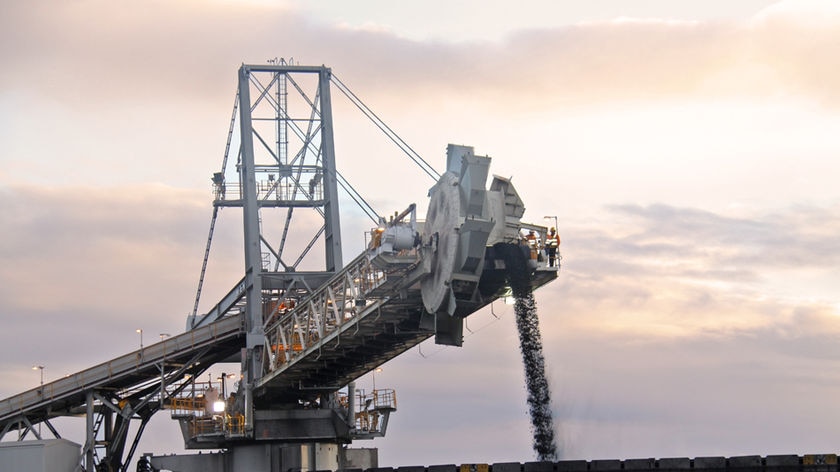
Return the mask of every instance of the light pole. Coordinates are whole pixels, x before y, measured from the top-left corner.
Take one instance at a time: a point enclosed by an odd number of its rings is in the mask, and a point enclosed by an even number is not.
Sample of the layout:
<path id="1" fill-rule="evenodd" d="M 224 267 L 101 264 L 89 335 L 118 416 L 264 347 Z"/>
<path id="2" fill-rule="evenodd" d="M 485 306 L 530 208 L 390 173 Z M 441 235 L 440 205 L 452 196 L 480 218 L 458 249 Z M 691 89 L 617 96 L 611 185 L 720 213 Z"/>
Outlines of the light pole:
<path id="1" fill-rule="evenodd" d="M 40 370 L 40 386 L 43 387 L 44 381 L 44 370 L 45 366 L 41 365 L 37 365 L 32 367 L 32 370 Z"/>
<path id="2" fill-rule="evenodd" d="M 229 374 L 223 372 L 220 377 L 216 379 L 221 381 L 221 392 L 222 398 L 226 398 L 226 379 L 230 378 L 234 378 L 236 376 L 233 373 Z"/>
<path id="3" fill-rule="evenodd" d="M 221 384 L 221 397 L 222 399 L 226 399 L 226 382 L 227 374 L 223 372 L 222 372 L 220 377 L 217 377 L 217 380 L 219 380 Z"/>
<path id="4" fill-rule="evenodd" d="M 137 329 L 136 328 L 136 332 L 139 334 L 140 340 L 140 349 L 142 352 L 143 346 L 143 329 L 141 328 Z"/>
<path id="5" fill-rule="evenodd" d="M 234 377 L 234 374 L 227 374 L 222 372 L 221 376 L 217 378 L 221 384 L 221 396 L 214 404 L 214 412 L 222 414 L 222 430 L 226 432 L 229 426 L 228 421 L 230 417 L 231 411 L 228 411 L 227 405 L 226 388 L 226 379 Z"/>
<path id="6" fill-rule="evenodd" d="M 160 364 L 161 381 L 160 392 L 160 409 L 166 409 L 165 398 L 166 391 L 165 388 L 166 387 L 165 380 L 165 366 L 166 358 L 165 360 L 166 352 L 164 345 L 163 358 Z M 159 336 L 161 343 L 166 338 L 167 338 L 171 335 L 167 333 L 160 333 Z M 142 339 L 141 341 L 141 350 L 142 348 Z"/>
<path id="7" fill-rule="evenodd" d="M 554 226 L 555 230 L 559 232 L 558 223 L 558 217 L 556 216 L 550 215 L 552 216 L 544 216 L 544 219 L 549 220 L 553 219 L 554 221 Z"/>
<path id="8" fill-rule="evenodd" d="M 44 383 L 44 371 L 45 365 L 37 365 L 32 367 L 32 370 L 40 370 L 40 389 L 39 391 L 42 399 L 44 395 L 43 387 Z M 41 432 L 41 424 L 39 421 L 38 428 L 38 435 L 40 440 Z"/>
<path id="9" fill-rule="evenodd" d="M 373 385 L 373 389 L 374 397 L 376 394 L 375 375 L 378 372 L 382 372 L 383 369 L 380 367 L 376 367 L 372 372 Z"/>

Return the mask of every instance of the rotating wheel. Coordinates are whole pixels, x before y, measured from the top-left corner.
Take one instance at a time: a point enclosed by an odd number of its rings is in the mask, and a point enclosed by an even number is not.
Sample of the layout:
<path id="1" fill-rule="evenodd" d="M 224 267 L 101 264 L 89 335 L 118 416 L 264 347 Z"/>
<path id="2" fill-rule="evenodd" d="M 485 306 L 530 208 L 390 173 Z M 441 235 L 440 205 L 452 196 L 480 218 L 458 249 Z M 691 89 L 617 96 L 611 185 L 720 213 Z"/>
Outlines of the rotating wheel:
<path id="1" fill-rule="evenodd" d="M 457 231 L 460 221 L 460 193 L 458 177 L 450 172 L 446 172 L 430 192 L 430 200 L 423 232 L 423 241 L 429 241 L 437 235 L 437 245 L 432 255 L 431 273 L 421 281 L 421 293 L 424 306 L 429 313 L 437 313 L 450 292 L 449 282 L 453 271 L 458 248 L 459 236 Z"/>

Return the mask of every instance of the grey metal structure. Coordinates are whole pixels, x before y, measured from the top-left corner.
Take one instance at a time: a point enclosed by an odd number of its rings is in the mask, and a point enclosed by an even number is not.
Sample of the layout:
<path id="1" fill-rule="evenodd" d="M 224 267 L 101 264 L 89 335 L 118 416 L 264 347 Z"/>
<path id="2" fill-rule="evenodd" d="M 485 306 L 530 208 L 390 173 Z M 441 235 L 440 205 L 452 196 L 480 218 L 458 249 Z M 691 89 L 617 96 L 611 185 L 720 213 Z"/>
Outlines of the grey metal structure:
<path id="1" fill-rule="evenodd" d="M 100 470 L 119 470 L 132 457 L 144 428 L 153 414 L 163 408 L 167 400 L 180 394 L 194 382 L 196 377 L 214 364 L 237 352 L 245 338 L 244 321 L 242 316 L 233 316 L 167 339 L 74 374 L 0 401 L 0 439 L 15 430 L 20 440 L 30 434 L 42 440 L 33 424 L 43 423 L 56 439 L 62 437 L 49 420 L 61 416 L 86 416 L 86 441 L 83 448 L 83 459 L 88 471 L 94 471 L 94 464 L 100 464 Z M 133 422 L 140 423 L 136 435 L 130 439 L 129 425 Z"/>
<path id="2" fill-rule="evenodd" d="M 150 415 L 164 408 L 179 422 L 187 449 L 224 449 L 229 456 L 216 464 L 250 464 L 263 471 L 303 467 L 324 468 L 317 455 L 332 456 L 350 441 L 384 435 L 397 400 L 393 390 L 357 391 L 352 381 L 432 336 L 441 344 L 462 345 L 464 318 L 508 293 L 504 259 L 494 250 L 497 244 L 520 246 L 522 227 L 545 232 L 545 228 L 520 222 L 525 206 L 509 180 L 495 176 L 487 188 L 490 158 L 475 155 L 471 147 L 449 145 L 446 172 L 440 175 L 389 130 L 385 132 L 437 182 L 431 190 L 426 222 L 418 222 L 414 204 L 388 221 L 378 216 L 338 173 L 333 142 L 330 84 L 335 85 L 382 129 L 381 121 L 326 68 L 284 64 L 244 65 L 239 69 L 237 97 L 221 171 L 213 175 L 215 193 L 213 214 L 204 262 L 206 268 L 215 221 L 220 209 L 242 208 L 244 241 L 244 275 L 212 309 L 197 313 L 204 273 L 203 267 L 193 313 L 187 318 L 187 332 L 36 389 L 0 401 L 0 437 L 17 430 L 19 440 L 38 433 L 31 426 L 42 421 L 56 438 L 61 436 L 49 420 L 57 416 L 85 414 L 87 438 L 81 461 L 85 470 L 126 470 Z M 338 202 L 338 186 L 347 191 L 376 225 L 369 248 L 343 267 Z M 198 376 L 220 360 L 240 362 L 239 383 L 228 398 L 224 376 L 219 384 L 197 381 Z M 557 270 L 533 259 L 530 285 L 535 289 L 557 278 Z M 207 458 L 169 458 L 151 462 L 187 464 L 194 471 L 206 466 Z M 139 421 L 137 434 L 130 441 L 128 424 Z M 318 224 L 311 226 L 312 218 L 297 218 L 303 212 L 315 213 Z"/>
<path id="3" fill-rule="evenodd" d="M 247 335 L 246 352 L 242 371 L 245 399 L 245 432 L 253 432 L 253 386 L 261 379 L 264 342 L 263 325 L 263 303 L 266 291 L 275 292 L 278 299 L 286 297 L 291 290 L 297 290 L 298 296 L 306 293 L 326 276 L 340 269 L 342 259 L 329 79 L 331 71 L 325 67 L 305 67 L 284 64 L 265 66 L 242 66 L 239 71 L 240 150 L 238 166 L 240 194 L 239 200 L 221 200 L 217 204 L 243 207 L 245 271 L 245 315 Z M 294 208 L 317 208 L 323 217 L 323 225 L 295 261 L 290 264 L 284 261 L 286 237 L 290 230 Z M 298 266 L 317 238 L 322 235 L 325 255 L 323 270 L 307 273 L 297 271 Z M 286 209 L 286 219 L 278 245 L 261 226 L 263 211 L 280 208 Z M 294 116 L 289 101 L 289 85 L 293 86 L 308 106 L 304 116 Z M 312 98 L 301 86 L 301 82 L 294 77 L 313 74 L 317 79 Z M 290 130 L 300 143 L 294 155 L 289 153 Z M 274 147 L 266 141 L 265 131 L 275 132 Z M 267 264 L 263 265 L 263 254 L 267 254 Z M 268 129 L 258 126 L 268 122 Z M 307 123 L 304 130 L 300 122 Z"/>

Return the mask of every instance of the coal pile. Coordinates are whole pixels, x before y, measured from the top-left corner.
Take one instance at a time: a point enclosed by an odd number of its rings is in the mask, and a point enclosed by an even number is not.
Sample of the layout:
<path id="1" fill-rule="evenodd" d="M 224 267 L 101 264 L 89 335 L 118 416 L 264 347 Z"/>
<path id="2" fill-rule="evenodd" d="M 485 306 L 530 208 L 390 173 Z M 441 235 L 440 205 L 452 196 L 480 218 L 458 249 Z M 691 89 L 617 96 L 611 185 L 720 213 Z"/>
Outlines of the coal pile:
<path id="1" fill-rule="evenodd" d="M 528 259 L 527 246 L 524 252 L 521 245 L 499 243 L 494 246 L 495 251 L 504 257 L 507 271 L 507 278 L 515 299 L 515 314 L 520 343 L 520 349 L 524 366 L 529 410 L 533 437 L 533 447 L 540 461 L 552 461 L 557 459 L 557 447 L 555 441 L 552 413 L 550 407 L 550 393 L 548 381 L 545 374 L 545 362 L 542 349 L 542 344 L 536 305 L 530 285 L 530 270 L 527 263 Z"/>

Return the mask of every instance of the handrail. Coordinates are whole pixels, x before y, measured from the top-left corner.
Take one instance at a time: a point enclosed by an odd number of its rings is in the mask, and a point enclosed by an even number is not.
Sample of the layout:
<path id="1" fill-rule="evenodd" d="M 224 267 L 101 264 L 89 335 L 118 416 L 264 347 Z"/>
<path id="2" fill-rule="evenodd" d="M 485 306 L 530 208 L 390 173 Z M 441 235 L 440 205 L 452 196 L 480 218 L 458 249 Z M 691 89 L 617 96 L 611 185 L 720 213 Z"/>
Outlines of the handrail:
<path id="1" fill-rule="evenodd" d="M 365 251 L 328 280 L 328 281 L 267 327 L 266 331 L 266 348 L 269 355 L 268 371 L 262 382 L 270 380 L 274 373 L 298 359 L 306 356 L 331 334 L 347 325 L 354 323 L 362 316 L 372 311 L 385 300 L 386 296 L 376 294 L 375 290 L 387 282 L 391 273 L 374 265 L 371 259 L 372 253 Z M 412 267 L 421 261 L 416 250 L 400 257 L 403 264 L 399 266 L 404 270 L 406 266 Z M 408 280 L 399 280 L 404 284 Z"/>
<path id="2" fill-rule="evenodd" d="M 84 392 L 99 388 L 129 388 L 160 377 L 159 364 L 165 361 L 183 357 L 195 352 L 198 348 L 212 344 L 222 340 L 242 336 L 244 332 L 242 316 L 224 318 L 216 322 L 172 337 L 76 373 L 10 397 L 0 400 L 0 431 L 6 422 L 42 409 L 46 410 L 51 405 L 61 403 L 61 410 L 85 404 Z M 71 401 L 75 397 L 75 402 Z"/>

